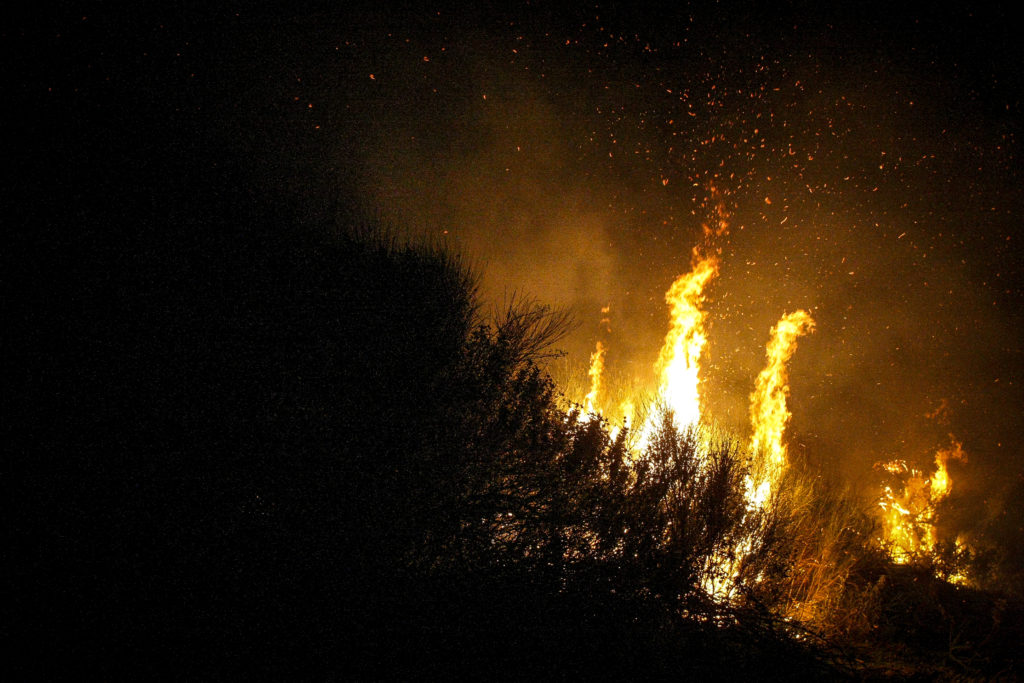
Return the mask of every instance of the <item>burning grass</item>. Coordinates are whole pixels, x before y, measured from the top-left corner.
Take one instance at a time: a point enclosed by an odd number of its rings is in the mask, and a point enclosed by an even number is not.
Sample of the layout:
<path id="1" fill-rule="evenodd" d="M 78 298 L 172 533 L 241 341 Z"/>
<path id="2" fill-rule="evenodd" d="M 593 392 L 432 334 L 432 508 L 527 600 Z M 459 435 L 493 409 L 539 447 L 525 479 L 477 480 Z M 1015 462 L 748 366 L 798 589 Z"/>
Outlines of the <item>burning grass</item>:
<path id="1" fill-rule="evenodd" d="M 106 501 L 116 501 L 122 526 L 97 526 L 79 545 L 108 552 L 91 565 L 76 565 L 60 554 L 31 568 L 34 596 L 81 596 L 51 612 L 71 624 L 83 614 L 104 616 L 108 630 L 75 627 L 67 641 L 97 660 L 149 662 L 155 653 L 189 651 L 197 677 L 239 677 L 225 651 L 255 670 L 292 672 L 295 661 L 316 666 L 318 678 L 391 679 L 435 674 L 479 678 L 501 669 L 514 679 L 562 674 L 575 677 L 838 678 L 886 670 L 867 655 L 884 651 L 889 661 L 931 660 L 927 671 L 1017 672 L 1007 644 L 1020 635 L 1020 609 L 934 578 L 936 565 L 896 564 L 880 548 L 869 504 L 822 480 L 798 453 L 787 453 L 762 502 L 752 504 L 750 480 L 764 461 L 763 444 L 713 428 L 708 418 L 680 420 L 670 392 L 643 386 L 614 367 L 614 347 L 585 367 L 551 356 L 550 348 L 567 326 L 566 316 L 520 298 L 494 316 L 481 316 L 470 272 L 446 253 L 352 235 L 328 245 L 241 257 L 223 281 L 233 283 L 211 319 L 235 321 L 218 343 L 182 347 L 176 382 L 124 423 L 170 435 L 190 433 L 195 440 L 159 457 L 119 451 L 97 436 L 95 458 L 107 468 L 85 482 L 64 475 L 68 515 L 46 520 L 72 537 L 81 520 L 101 519 Z M 230 367 L 202 394 L 187 393 L 204 382 L 178 383 L 194 367 Z M 42 640 L 56 626 L 21 602 L 17 612 Z M 785 428 L 785 377 L 777 369 L 770 397 Z M 254 292 L 246 285 L 253 261 L 275 275 Z M 292 649 L 268 670 L 264 654 L 282 642 Z M 163 422 L 197 409 L 203 406 L 202 423 Z M 683 375 L 691 379 L 699 354 L 684 354 Z M 329 655 L 342 647 L 360 653 L 352 659 Z M 54 584 L 55 570 L 81 569 Z M 120 456 L 105 462 L 101 444 Z"/>
<path id="2" fill-rule="evenodd" d="M 662 385 L 646 395 L 605 361 L 608 349 L 599 341 L 588 367 L 564 361 L 556 368 L 565 408 L 590 429 L 605 430 L 605 442 L 617 444 L 612 460 L 599 467 L 601 484 L 589 494 L 602 502 L 601 524 L 588 529 L 590 556 L 618 577 L 614 581 L 671 603 L 686 620 L 709 624 L 765 622 L 790 639 L 811 644 L 834 673 L 871 677 L 978 675 L 1015 670 L 1016 662 L 1000 645 L 1020 633 L 1019 610 L 977 592 L 958 593 L 949 582 L 966 584 L 973 553 L 962 540 L 940 539 L 936 524 L 937 509 L 953 488 L 947 463 L 966 459 L 959 442 L 936 453 L 934 473 L 927 475 L 894 461 L 880 468 L 892 479 L 880 502 L 857 495 L 827 478 L 802 455 L 792 463 L 784 436 L 789 424 L 787 363 L 796 348 L 796 338 L 813 330 L 814 322 L 804 310 L 783 316 L 773 330 L 766 350 L 767 362 L 752 391 L 750 440 L 709 428 L 700 416 L 699 363 L 703 337 L 702 289 L 714 273 L 713 263 L 697 260 L 693 272 L 676 280 L 666 299 L 673 309 L 671 328 L 655 366 Z M 627 418 L 612 427 L 601 418 L 604 406 L 616 406 Z M 927 620 L 921 622 L 914 606 L 931 600 Z"/>

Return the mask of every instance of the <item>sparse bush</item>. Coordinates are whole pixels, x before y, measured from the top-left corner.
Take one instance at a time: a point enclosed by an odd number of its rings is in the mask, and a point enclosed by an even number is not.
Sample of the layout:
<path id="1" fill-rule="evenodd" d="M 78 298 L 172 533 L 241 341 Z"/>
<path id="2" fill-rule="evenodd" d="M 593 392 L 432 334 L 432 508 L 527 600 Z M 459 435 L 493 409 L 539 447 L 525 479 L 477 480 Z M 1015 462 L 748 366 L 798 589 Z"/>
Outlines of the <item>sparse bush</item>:
<path id="1" fill-rule="evenodd" d="M 770 506 L 772 522 L 761 560 L 761 579 L 752 585 L 753 594 L 784 616 L 797 620 L 823 634 L 847 636 L 864 633 L 870 626 L 872 601 L 868 597 L 872 585 L 870 566 L 879 567 L 884 560 L 875 543 L 875 524 L 862 501 L 838 486 L 799 466 L 793 466 L 787 471 Z"/>
<path id="2" fill-rule="evenodd" d="M 615 529 L 617 533 L 605 542 L 621 549 L 617 557 L 632 580 L 660 595 L 693 600 L 702 596 L 702 587 L 722 581 L 732 560 L 731 553 L 750 529 L 749 520 L 745 519 L 743 492 L 744 469 L 742 455 L 735 442 L 727 440 L 707 440 L 705 431 L 695 425 L 682 432 L 675 430 L 670 412 L 663 412 L 661 422 L 643 453 L 636 460 Z"/>

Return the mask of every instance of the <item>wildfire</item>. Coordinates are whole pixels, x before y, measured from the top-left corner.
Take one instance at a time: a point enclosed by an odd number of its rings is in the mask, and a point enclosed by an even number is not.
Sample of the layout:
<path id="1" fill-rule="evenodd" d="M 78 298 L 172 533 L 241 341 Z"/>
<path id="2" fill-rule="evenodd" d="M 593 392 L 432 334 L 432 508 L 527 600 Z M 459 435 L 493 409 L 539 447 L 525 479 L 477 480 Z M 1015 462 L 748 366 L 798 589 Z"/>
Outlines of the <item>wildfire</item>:
<path id="1" fill-rule="evenodd" d="M 814 321 L 806 311 L 799 310 L 783 316 L 772 330 L 772 336 L 766 347 L 767 364 L 757 378 L 754 391 L 751 395 L 751 417 L 753 433 L 750 442 L 750 453 L 757 459 L 755 469 L 748 481 L 748 505 L 761 509 L 785 470 L 787 462 L 787 449 L 782 438 L 791 415 L 787 407 L 787 398 L 789 393 L 787 363 L 797 348 L 796 338 L 814 330 Z"/>
<path id="2" fill-rule="evenodd" d="M 590 379 L 590 390 L 585 399 L 585 409 L 588 414 L 597 414 L 596 402 L 601 387 L 601 378 L 604 366 L 604 357 L 606 348 L 601 341 L 597 341 L 595 351 L 591 354 L 588 375 Z"/>
<path id="3" fill-rule="evenodd" d="M 784 473 L 787 462 L 785 445 L 782 438 L 791 415 L 785 404 L 789 392 L 787 363 L 796 349 L 796 338 L 813 330 L 814 321 L 806 311 L 800 310 L 783 316 L 772 330 L 772 336 L 767 346 L 768 363 L 757 378 L 754 391 L 751 395 L 751 412 L 753 431 L 749 452 L 758 460 L 752 473 L 747 478 L 745 495 L 747 510 L 761 510 Z M 728 600 L 735 594 L 737 569 L 753 548 L 753 538 L 747 537 L 738 540 L 730 552 L 709 558 L 709 562 L 716 567 L 703 587 L 709 594 L 721 600 Z"/>
<path id="4" fill-rule="evenodd" d="M 750 398 L 751 435 L 748 448 L 753 463 L 746 479 L 744 495 L 748 512 L 762 511 L 778 488 L 789 464 L 785 435 L 791 416 L 787 403 L 789 395 L 788 364 L 796 350 L 798 338 L 814 331 L 816 323 L 807 311 L 799 310 L 783 315 L 773 327 L 766 348 L 766 365 L 757 377 Z M 691 271 L 676 278 L 664 296 L 670 307 L 670 325 L 655 366 L 659 381 L 655 401 L 671 413 L 676 428 L 682 430 L 701 422 L 700 357 L 707 340 L 705 329 L 705 287 L 719 273 L 719 259 L 694 249 Z M 888 476 L 901 481 L 901 486 L 887 487 L 879 503 L 883 513 L 883 541 L 895 562 L 904 563 L 921 554 L 932 554 L 937 546 L 935 516 L 938 505 L 953 489 L 948 467 L 949 460 L 966 460 L 961 445 L 954 440 L 951 447 L 935 454 L 935 470 L 929 477 L 898 460 L 878 465 Z M 740 568 L 755 546 L 754 535 L 734 539 L 730 548 L 718 551 L 707 558 L 708 569 L 702 585 L 708 595 L 720 600 L 731 600 L 736 590 Z M 587 414 L 598 414 L 607 347 L 599 340 L 589 360 L 589 390 L 582 404 Z M 639 431 L 632 451 L 640 457 L 657 426 L 658 410 L 651 410 Z M 627 426 L 633 417 L 633 400 L 628 397 L 618 405 Z M 610 330 L 607 306 L 602 309 L 602 326 Z M 719 214 L 719 227 L 725 231 L 727 215 Z M 957 538 L 956 551 L 963 553 L 964 542 Z M 613 439 L 622 427 L 616 426 L 612 433 Z"/>
<path id="5" fill-rule="evenodd" d="M 718 272 L 718 260 L 714 257 L 702 258 L 695 249 L 692 271 L 675 279 L 665 296 L 666 301 L 671 307 L 671 323 L 655 367 L 659 374 L 658 399 L 673 413 L 676 426 L 681 429 L 698 422 L 700 417 L 699 372 L 699 358 L 706 341 L 704 326 L 706 314 L 701 308 L 704 299 L 703 290 L 706 285 Z M 650 419 L 643 432 L 648 433 L 653 426 Z"/>
<path id="6" fill-rule="evenodd" d="M 921 471 L 907 468 L 906 464 L 898 461 L 880 464 L 880 468 L 899 476 L 903 480 L 901 493 L 896 493 L 891 486 L 885 486 L 883 495 L 878 504 L 882 511 L 884 542 L 888 547 L 892 560 L 897 563 L 906 563 L 918 556 L 932 554 L 937 542 L 935 520 L 938 504 L 952 492 L 952 482 L 948 469 L 949 460 L 966 461 L 966 456 L 961 444 L 951 436 L 952 445 L 948 448 L 939 450 L 935 457 L 935 471 L 928 478 Z M 958 538 L 958 547 L 963 543 Z"/>

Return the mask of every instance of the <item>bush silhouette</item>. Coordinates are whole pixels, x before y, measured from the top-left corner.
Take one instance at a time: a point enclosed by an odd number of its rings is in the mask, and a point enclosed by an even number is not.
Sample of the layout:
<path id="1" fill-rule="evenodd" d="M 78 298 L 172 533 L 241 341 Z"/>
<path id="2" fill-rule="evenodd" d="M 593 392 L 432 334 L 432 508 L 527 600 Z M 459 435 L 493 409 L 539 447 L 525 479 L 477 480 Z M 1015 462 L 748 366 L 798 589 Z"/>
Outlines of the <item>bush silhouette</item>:
<path id="1" fill-rule="evenodd" d="M 381 237 L 348 211 L 329 221 L 311 220 L 277 196 L 258 201 L 241 190 L 192 197 L 193 223 L 209 229 L 191 240 L 164 224 L 125 259 L 111 248 L 49 286 L 78 295 L 25 318 L 37 323 L 22 353 L 23 431 L 34 443 L 17 461 L 10 508 L 17 587 L 12 614 L 30 643 L 15 671 L 37 678 L 67 674 L 54 649 L 70 654 L 73 670 L 142 675 L 161 671 L 208 676 L 352 675 L 369 678 L 429 675 L 492 676 L 496 667 L 512 678 L 538 674 L 662 676 L 691 672 L 772 675 L 833 675 L 839 670 L 781 619 L 799 602 L 802 619 L 831 634 L 863 634 L 878 622 L 895 632 L 908 615 L 882 605 L 903 582 L 878 583 L 888 569 L 860 549 L 867 528 L 830 492 L 803 494 L 797 474 L 766 513 L 752 514 L 742 500 L 747 454 L 730 438 L 699 427 L 678 433 L 666 411 L 641 454 L 626 430 L 614 438 L 603 419 L 566 410 L 542 364 L 569 323 L 566 315 L 520 298 L 489 318 L 481 313 L 473 274 L 451 253 Z M 707 592 L 728 573 L 736 578 L 741 599 L 727 606 Z"/>

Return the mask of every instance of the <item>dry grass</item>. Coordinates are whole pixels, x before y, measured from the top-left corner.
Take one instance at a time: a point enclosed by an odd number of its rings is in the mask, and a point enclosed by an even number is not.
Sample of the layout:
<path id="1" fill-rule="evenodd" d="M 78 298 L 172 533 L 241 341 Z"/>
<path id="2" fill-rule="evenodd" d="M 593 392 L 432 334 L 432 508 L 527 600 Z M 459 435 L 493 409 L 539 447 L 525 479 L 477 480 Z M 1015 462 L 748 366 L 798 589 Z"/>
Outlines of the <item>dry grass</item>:
<path id="1" fill-rule="evenodd" d="M 622 425 L 627 416 L 631 424 L 640 423 L 639 414 L 647 402 L 643 397 L 651 394 L 651 389 L 634 376 L 618 370 L 610 364 L 605 366 L 601 379 L 601 386 L 596 402 L 600 413 L 613 425 Z M 566 411 L 573 405 L 582 406 L 586 395 L 590 390 L 590 380 L 588 374 L 589 364 L 563 357 L 551 360 L 544 368 L 559 388 Z"/>
<path id="2" fill-rule="evenodd" d="M 763 559 L 765 569 L 761 582 L 753 586 L 754 594 L 784 616 L 798 621 L 819 633 L 830 636 L 857 637 L 870 630 L 875 604 L 872 567 L 879 567 L 883 559 L 874 544 L 874 523 L 868 512 L 868 505 L 837 485 L 828 483 L 815 474 L 799 468 L 791 468 L 783 479 L 780 492 L 773 500 Z"/>

